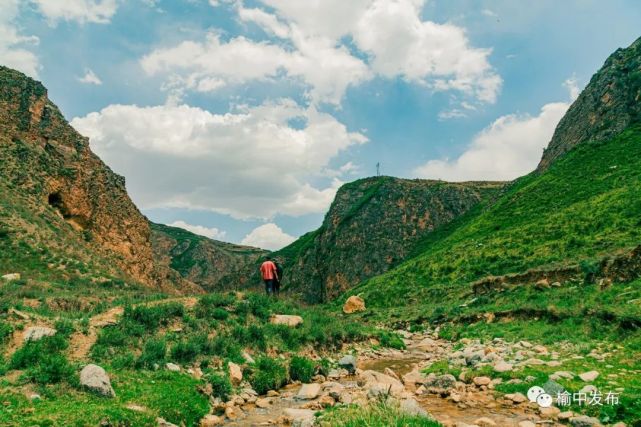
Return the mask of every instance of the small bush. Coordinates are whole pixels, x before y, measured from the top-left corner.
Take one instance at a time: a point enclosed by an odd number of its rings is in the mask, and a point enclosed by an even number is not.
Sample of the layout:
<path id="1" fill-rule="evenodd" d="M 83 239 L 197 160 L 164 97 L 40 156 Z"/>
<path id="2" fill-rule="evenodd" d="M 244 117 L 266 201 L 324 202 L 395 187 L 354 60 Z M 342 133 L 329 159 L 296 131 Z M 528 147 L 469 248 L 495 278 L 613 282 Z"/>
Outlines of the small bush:
<path id="1" fill-rule="evenodd" d="M 128 339 L 128 335 L 123 331 L 119 328 L 115 327 L 106 327 L 101 331 L 99 336 L 96 342 L 98 345 L 102 345 L 112 347 L 120 347 L 126 344 Z"/>
<path id="2" fill-rule="evenodd" d="M 224 401 L 227 401 L 231 395 L 233 390 L 232 385 L 230 381 L 228 376 L 223 373 L 218 373 L 212 372 L 205 375 L 206 380 L 211 384 L 212 388 L 212 393 L 214 397 L 218 397 Z"/>
<path id="3" fill-rule="evenodd" d="M 136 366 L 142 368 L 150 368 L 157 363 L 159 365 L 165 361 L 167 349 L 166 343 L 164 339 L 154 339 L 152 338 L 146 342 L 143 350 L 136 362 Z"/>
<path id="4" fill-rule="evenodd" d="M 45 355 L 55 354 L 59 353 L 67 347 L 67 343 L 63 337 L 59 335 L 55 335 L 50 337 L 45 337 L 37 341 L 29 341 L 14 353 L 11 359 L 10 366 L 11 369 L 22 369 L 37 366 Z"/>
<path id="5" fill-rule="evenodd" d="M 171 356 L 173 360 L 181 362 L 190 362 L 194 360 L 199 354 L 200 350 L 197 344 L 191 340 L 178 342 L 174 345 L 171 350 Z"/>
<path id="6" fill-rule="evenodd" d="M 131 352 L 127 352 L 123 354 L 115 357 L 114 357 L 111 364 L 113 368 L 118 369 L 133 368 L 136 364 L 136 359 L 135 355 Z"/>
<path id="7" fill-rule="evenodd" d="M 28 369 L 25 374 L 26 378 L 33 382 L 41 385 L 58 383 L 64 380 L 73 380 L 75 374 L 74 369 L 69 363 L 63 354 L 44 354 L 39 359 L 36 364 Z"/>
<path id="8" fill-rule="evenodd" d="M 14 330 L 14 329 L 10 323 L 2 321 L 0 321 L 0 343 L 4 342 L 8 337 L 10 337 Z"/>
<path id="9" fill-rule="evenodd" d="M 214 319 L 219 320 L 227 320 L 229 316 L 229 312 L 226 310 L 222 308 L 215 308 L 210 311 L 209 316 Z"/>
<path id="10" fill-rule="evenodd" d="M 397 334 L 392 332 L 386 331 L 378 331 L 377 337 L 379 340 L 382 347 L 398 349 L 405 349 L 405 345 L 401 337 Z"/>
<path id="11" fill-rule="evenodd" d="M 271 306 L 272 302 L 267 296 L 260 294 L 251 294 L 247 297 L 250 312 L 259 319 L 264 321 L 268 320 L 271 314 Z"/>
<path id="12" fill-rule="evenodd" d="M 75 328 L 72 321 L 71 321 L 67 319 L 59 319 L 55 324 L 55 328 L 58 334 L 60 334 L 64 337 L 68 338 L 74 331 L 75 333 Z"/>
<path id="13" fill-rule="evenodd" d="M 257 360 L 255 364 L 249 368 L 248 380 L 256 392 L 262 395 L 266 393 L 270 390 L 276 390 L 285 385 L 287 377 L 287 369 L 278 360 L 267 357 L 262 357 Z"/>
<path id="14" fill-rule="evenodd" d="M 242 351 L 241 347 L 235 337 L 223 334 L 216 337 L 211 341 L 210 347 L 208 350 L 208 354 L 219 356 L 220 358 L 229 359 L 236 362 L 243 362 Z"/>
<path id="15" fill-rule="evenodd" d="M 304 383 L 309 383 L 314 375 L 316 370 L 315 363 L 311 360 L 305 357 L 299 356 L 295 356 L 291 359 L 289 368 L 290 378 L 295 381 L 300 381 Z"/>
<path id="16" fill-rule="evenodd" d="M 152 331 L 162 325 L 167 325 L 171 319 L 184 316 L 185 312 L 184 306 L 179 303 L 168 303 L 150 306 L 138 306 L 134 307 L 128 306 L 125 309 L 123 317 L 126 321 L 130 321 L 142 326 L 147 330 Z"/>

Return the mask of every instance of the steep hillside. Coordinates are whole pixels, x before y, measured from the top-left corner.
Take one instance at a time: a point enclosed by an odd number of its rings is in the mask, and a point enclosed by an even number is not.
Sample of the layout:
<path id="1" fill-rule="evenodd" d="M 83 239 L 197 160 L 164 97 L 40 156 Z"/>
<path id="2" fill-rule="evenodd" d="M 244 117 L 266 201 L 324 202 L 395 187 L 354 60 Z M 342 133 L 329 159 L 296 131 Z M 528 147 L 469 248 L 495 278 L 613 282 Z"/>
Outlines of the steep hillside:
<path id="1" fill-rule="evenodd" d="M 605 62 L 603 66 L 592 78 L 590 82 L 570 108 L 557 127 L 550 143 L 543 156 L 539 165 L 539 170 L 546 170 L 553 161 L 566 153 L 578 144 L 587 141 L 604 141 L 610 139 L 625 129 L 632 123 L 641 120 L 641 37 L 628 48 L 615 51 Z"/>
<path id="2" fill-rule="evenodd" d="M 323 300 L 334 297 L 362 281 L 386 271 L 406 258 L 421 240 L 439 228 L 469 211 L 483 199 L 497 194 L 504 184 L 498 183 L 469 183 L 451 184 L 438 181 L 416 180 L 406 180 L 388 177 L 378 177 L 360 180 L 343 186 L 338 192 L 320 229 L 304 235 L 293 244 L 274 254 L 284 260 L 286 270 L 285 283 L 288 289 L 304 294 L 309 300 Z"/>
<path id="3" fill-rule="evenodd" d="M 261 256 L 264 256 L 268 252 L 261 249 L 222 242 L 196 235 L 183 229 L 159 224 L 152 223 L 152 244 L 156 260 L 159 264 L 166 265 L 180 273 L 182 277 L 208 290 L 219 289 L 242 286 L 254 272 Z"/>
<path id="4" fill-rule="evenodd" d="M 121 275 L 121 270 L 130 278 L 145 285 L 171 291 L 175 286 L 196 289 L 171 271 L 154 266 L 148 221 L 138 210 L 127 195 L 124 178 L 115 174 L 90 150 L 87 138 L 80 135 L 68 124 L 58 109 L 47 97 L 47 92 L 42 84 L 6 67 L 0 67 L 0 190 L 2 197 L 1 217 L 3 233 L 2 274 L 16 270 L 23 273 L 41 271 L 43 265 L 50 269 L 51 259 L 57 257 L 66 258 L 79 263 L 91 262 L 91 269 Z"/>

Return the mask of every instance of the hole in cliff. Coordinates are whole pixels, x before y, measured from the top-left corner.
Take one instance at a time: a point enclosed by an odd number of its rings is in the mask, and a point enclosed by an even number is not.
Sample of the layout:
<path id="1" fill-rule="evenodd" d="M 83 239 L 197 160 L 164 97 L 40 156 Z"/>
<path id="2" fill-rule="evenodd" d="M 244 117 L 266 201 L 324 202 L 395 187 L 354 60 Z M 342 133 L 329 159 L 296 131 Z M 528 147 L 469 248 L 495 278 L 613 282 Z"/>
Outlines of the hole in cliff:
<path id="1" fill-rule="evenodd" d="M 60 193 L 56 192 L 51 194 L 48 197 L 48 202 L 51 206 L 56 208 L 61 211 L 62 211 L 63 207 L 62 197 L 61 197 Z"/>
<path id="2" fill-rule="evenodd" d="M 82 231 L 88 228 L 89 224 L 88 219 L 82 216 L 78 215 L 72 215 L 64 202 L 62 197 L 59 192 L 53 192 L 48 197 L 48 201 L 49 205 L 57 209 L 62 216 L 64 220 L 68 223 L 75 229 L 79 231 Z"/>

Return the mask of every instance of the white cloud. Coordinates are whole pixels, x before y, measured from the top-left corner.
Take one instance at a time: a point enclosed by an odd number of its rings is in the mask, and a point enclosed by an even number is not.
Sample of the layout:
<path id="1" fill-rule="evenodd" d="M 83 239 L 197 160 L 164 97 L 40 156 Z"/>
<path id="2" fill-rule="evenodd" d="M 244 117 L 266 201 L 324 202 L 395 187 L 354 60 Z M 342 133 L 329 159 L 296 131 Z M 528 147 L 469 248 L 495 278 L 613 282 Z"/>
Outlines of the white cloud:
<path id="1" fill-rule="evenodd" d="M 178 227 L 196 234 L 207 237 L 211 239 L 221 240 L 225 238 L 226 232 L 222 231 L 217 228 L 210 228 L 198 225 L 193 225 L 185 222 L 181 220 L 177 220 L 167 225 L 174 227 Z"/>
<path id="2" fill-rule="evenodd" d="M 336 180 L 326 185 L 313 185 L 309 183 L 322 178 L 330 160 L 351 146 L 365 143 L 368 139 L 360 133 L 350 132 L 331 115 L 317 111 L 314 107 L 303 108 L 289 99 L 252 107 L 243 107 L 226 114 L 213 114 L 201 109 L 184 105 L 174 106 L 139 107 L 134 105 L 112 105 L 81 118 L 75 118 L 71 124 L 82 133 L 90 137 L 92 148 L 115 170 L 127 177 L 129 190 L 134 200 L 143 208 L 162 207 L 175 207 L 212 210 L 239 218 L 269 218 L 278 213 L 292 215 L 323 212 L 328 208 L 341 181 Z M 290 120 L 303 119 L 306 124 L 301 128 L 290 127 Z"/>
<path id="3" fill-rule="evenodd" d="M 24 47 L 30 45 L 37 45 L 39 41 L 38 37 L 21 35 L 15 25 L 15 20 L 19 12 L 19 0 L 0 0 L 0 64 L 16 69 L 34 78 L 38 78 L 38 72 L 40 65 L 36 55 Z"/>
<path id="4" fill-rule="evenodd" d="M 90 69 L 86 69 L 85 74 L 83 77 L 78 77 L 78 81 L 82 82 L 83 83 L 97 85 L 102 85 L 102 82 L 100 78 Z"/>
<path id="5" fill-rule="evenodd" d="M 455 159 L 431 160 L 413 171 L 419 177 L 455 181 L 478 180 L 511 180 L 530 172 L 536 167 L 542 154 L 542 150 L 547 146 L 558 123 L 570 106 L 570 102 L 557 102 L 544 105 L 537 116 L 513 114 L 502 116 L 477 135 L 463 154 Z M 578 96 L 579 90 L 576 84 L 576 79 L 570 78 L 563 84 L 569 89 L 571 102 Z"/>
<path id="6" fill-rule="evenodd" d="M 302 2 L 298 0 L 260 0 L 270 11 L 258 7 L 248 8 L 240 0 L 235 3 L 239 20 L 256 24 L 279 39 L 269 38 L 260 42 L 239 36 L 223 42 L 217 33 L 210 33 L 204 41 L 189 40 L 173 46 L 157 48 L 141 59 L 142 68 L 150 75 L 165 74 L 171 89 L 203 90 L 201 81 L 213 78 L 219 88 L 224 84 L 243 84 L 255 80 L 289 80 L 302 82 L 313 103 L 326 102 L 338 105 L 349 87 L 358 85 L 376 76 L 387 78 L 401 78 L 438 91 L 453 90 L 479 102 L 494 103 L 503 81 L 489 64 L 490 49 L 472 48 L 463 29 L 451 24 L 439 24 L 421 19 L 424 0 L 316 0 Z"/>
<path id="7" fill-rule="evenodd" d="M 286 246 L 295 241 L 294 237 L 285 233 L 280 227 L 273 223 L 267 223 L 256 228 L 246 236 L 240 243 L 244 245 L 257 247 L 270 250 L 277 250 Z"/>
<path id="8" fill-rule="evenodd" d="M 75 21 L 79 23 L 98 23 L 102 24 L 110 22 L 111 18 L 115 13 L 117 9 L 117 0 L 31 0 L 37 5 L 39 10 L 46 18 L 50 25 L 56 25 L 58 21 Z"/>

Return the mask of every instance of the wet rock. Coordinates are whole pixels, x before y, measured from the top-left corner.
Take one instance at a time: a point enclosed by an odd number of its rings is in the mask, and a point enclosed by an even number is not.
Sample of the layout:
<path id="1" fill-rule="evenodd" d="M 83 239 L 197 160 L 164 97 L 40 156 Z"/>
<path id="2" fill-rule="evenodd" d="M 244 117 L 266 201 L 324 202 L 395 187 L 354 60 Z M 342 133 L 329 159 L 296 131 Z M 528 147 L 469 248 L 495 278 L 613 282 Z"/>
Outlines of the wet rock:
<path id="1" fill-rule="evenodd" d="M 242 370 L 240 366 L 232 362 L 228 362 L 229 376 L 232 385 L 237 386 L 242 382 L 243 376 Z"/>
<path id="2" fill-rule="evenodd" d="M 345 303 L 343 307 L 343 312 L 346 314 L 350 314 L 365 311 L 365 302 L 361 297 L 353 295 L 348 298 Z"/>
<path id="3" fill-rule="evenodd" d="M 602 426 L 598 419 L 584 415 L 580 416 L 571 418 L 569 422 L 572 427 L 595 427 Z"/>
<path id="4" fill-rule="evenodd" d="M 224 419 L 218 416 L 210 414 L 201 419 L 200 423 L 200 427 L 212 427 L 219 426 L 224 424 Z"/>
<path id="5" fill-rule="evenodd" d="M 589 371 L 578 375 L 580 376 L 579 377 L 582 381 L 587 382 L 591 382 L 595 380 L 595 379 L 599 377 L 599 372 L 597 371 Z"/>
<path id="6" fill-rule="evenodd" d="M 291 327 L 295 327 L 303 323 L 303 319 L 301 316 L 293 315 L 273 315 L 270 319 L 270 323 L 275 324 L 285 325 Z"/>
<path id="7" fill-rule="evenodd" d="M 35 327 L 30 327 L 25 330 L 24 337 L 24 342 L 37 341 L 45 337 L 52 336 L 56 334 L 56 330 L 48 327 L 40 326 L 33 326 Z"/>
<path id="8" fill-rule="evenodd" d="M 90 390 L 106 397 L 114 397 L 115 393 L 111 385 L 109 377 L 103 368 L 94 364 L 88 364 L 80 371 L 80 384 Z"/>
<path id="9" fill-rule="evenodd" d="M 166 363 L 166 369 L 173 372 L 180 372 L 181 368 L 177 365 L 173 363 Z"/>
<path id="10" fill-rule="evenodd" d="M 357 365 L 357 361 L 355 357 L 351 355 L 345 355 L 338 361 L 338 365 L 343 368 L 345 369 L 352 375 L 355 373 Z"/>
<path id="11" fill-rule="evenodd" d="M 311 400 L 316 398 L 319 394 L 321 390 L 321 385 L 317 383 L 312 383 L 310 384 L 303 384 L 296 396 L 296 399 L 305 400 Z"/>

